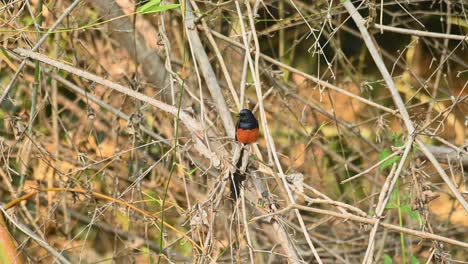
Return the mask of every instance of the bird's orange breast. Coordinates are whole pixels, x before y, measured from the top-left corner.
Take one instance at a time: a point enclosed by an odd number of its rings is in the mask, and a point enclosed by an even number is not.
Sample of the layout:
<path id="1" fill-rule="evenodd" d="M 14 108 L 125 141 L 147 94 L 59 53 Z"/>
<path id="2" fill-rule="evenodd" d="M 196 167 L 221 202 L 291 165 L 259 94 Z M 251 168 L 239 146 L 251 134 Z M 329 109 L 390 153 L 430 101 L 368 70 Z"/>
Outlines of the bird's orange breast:
<path id="1" fill-rule="evenodd" d="M 244 129 L 238 128 L 236 132 L 236 140 L 242 143 L 247 144 L 253 143 L 257 141 L 259 134 L 259 130 L 258 128 L 252 129 Z"/>

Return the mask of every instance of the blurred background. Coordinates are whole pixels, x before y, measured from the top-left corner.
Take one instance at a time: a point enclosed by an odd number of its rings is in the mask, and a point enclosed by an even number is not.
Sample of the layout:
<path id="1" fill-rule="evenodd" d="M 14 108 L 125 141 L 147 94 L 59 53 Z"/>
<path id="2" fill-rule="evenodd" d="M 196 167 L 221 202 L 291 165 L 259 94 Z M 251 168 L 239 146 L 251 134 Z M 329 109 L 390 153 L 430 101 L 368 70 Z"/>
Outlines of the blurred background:
<path id="1" fill-rule="evenodd" d="M 110 0 L 95 1 L 41 0 L 0 1 L 0 83 L 3 100 L 0 106 L 0 200 L 15 221 L 30 230 L 26 233 L 8 219 L 1 227 L 9 230 L 4 239 L 11 242 L 11 249 L 4 247 L 2 252 L 15 252 L 6 263 L 52 263 L 58 254 L 72 263 L 230 263 L 287 263 L 295 253 L 297 262 L 316 263 L 295 213 L 289 210 L 274 213 L 291 205 L 285 188 L 292 189 L 296 204 L 338 212 L 346 212 L 369 218 L 374 216 L 382 186 L 396 164 L 408 135 L 388 88 L 362 39 L 360 31 L 340 1 L 195 1 L 191 2 Z M 380 1 L 352 1 L 366 21 L 366 27 L 395 83 L 418 133 L 466 200 L 468 97 L 467 1 Z M 467 241 L 468 216 L 434 168 L 418 148 L 414 146 L 386 205 L 382 222 L 447 237 L 462 243 Z M 360 263 L 365 255 L 372 225 L 307 211 L 300 211 L 307 231 L 323 263 Z M 374 263 L 465 263 L 467 246 L 446 243 L 380 227 L 375 237 Z M 264 127 L 260 125 L 261 137 L 251 153 L 242 206 L 231 202 L 225 181 L 235 143 L 224 121 L 231 119 L 235 124 L 240 108 L 252 108 L 259 121 L 266 121 L 289 187 L 285 187 L 267 141 Z M 22 69 L 18 48 L 31 50 L 45 34 L 47 39 L 34 51 L 63 64 L 86 71 L 179 109 L 204 129 L 196 136 L 184 120 L 137 97 L 120 93 L 100 83 L 32 59 Z M 258 73 L 252 71 L 246 58 L 245 40 L 253 58 L 259 54 Z M 221 166 L 200 152 L 197 138 L 221 161 Z M 213 82 L 217 84 L 221 96 L 213 94 Z M 33 233 L 56 252 L 31 237 Z M 276 214 L 273 220 L 263 217 L 270 213 Z M 264 97 L 259 105 L 258 87 Z"/>

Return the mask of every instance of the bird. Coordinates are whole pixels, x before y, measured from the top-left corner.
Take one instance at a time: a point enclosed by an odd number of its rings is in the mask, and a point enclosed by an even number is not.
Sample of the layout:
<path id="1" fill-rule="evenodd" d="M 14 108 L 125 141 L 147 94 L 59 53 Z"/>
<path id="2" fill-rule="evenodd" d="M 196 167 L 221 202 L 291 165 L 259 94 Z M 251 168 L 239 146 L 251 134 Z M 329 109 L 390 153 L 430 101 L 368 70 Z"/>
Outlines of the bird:
<path id="1" fill-rule="evenodd" d="M 242 183 L 246 178 L 244 174 L 240 171 L 240 167 L 242 164 L 242 159 L 244 150 L 243 146 L 254 143 L 258 140 L 259 134 L 259 127 L 258 122 L 253 113 L 248 109 L 242 109 L 239 114 L 238 121 L 236 125 L 236 129 L 235 138 L 237 142 L 243 144 L 240 154 L 239 158 L 236 165 L 236 169 L 231 180 L 231 199 L 235 201 L 239 196 Z"/>
<path id="2" fill-rule="evenodd" d="M 258 122 L 252 112 L 248 109 L 242 109 L 239 114 L 239 118 L 236 127 L 236 141 L 245 144 L 249 144 L 254 143 L 257 141 L 259 134 L 259 127 Z"/>

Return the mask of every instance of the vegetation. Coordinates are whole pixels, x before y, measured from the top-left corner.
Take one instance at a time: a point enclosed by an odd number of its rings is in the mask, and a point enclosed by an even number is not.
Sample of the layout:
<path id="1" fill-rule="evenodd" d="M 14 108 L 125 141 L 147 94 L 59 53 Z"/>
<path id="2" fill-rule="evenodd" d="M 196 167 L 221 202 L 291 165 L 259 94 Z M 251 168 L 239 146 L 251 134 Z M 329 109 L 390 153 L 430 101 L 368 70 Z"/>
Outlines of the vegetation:
<path id="1" fill-rule="evenodd" d="M 468 207 L 467 194 L 468 147 L 467 143 L 468 107 L 468 3 L 464 1 L 374 1 L 174 1 L 148 0 L 17 0 L 0 2 L 0 197 L 2 213 L 0 220 L 0 263 L 313 263 L 447 263 L 467 260 Z M 235 139 L 236 114 L 245 107 L 252 110 L 260 123 L 260 138 L 256 144 L 241 146 Z M 237 169 L 246 176 L 238 201 L 232 201 L 228 183 Z"/>

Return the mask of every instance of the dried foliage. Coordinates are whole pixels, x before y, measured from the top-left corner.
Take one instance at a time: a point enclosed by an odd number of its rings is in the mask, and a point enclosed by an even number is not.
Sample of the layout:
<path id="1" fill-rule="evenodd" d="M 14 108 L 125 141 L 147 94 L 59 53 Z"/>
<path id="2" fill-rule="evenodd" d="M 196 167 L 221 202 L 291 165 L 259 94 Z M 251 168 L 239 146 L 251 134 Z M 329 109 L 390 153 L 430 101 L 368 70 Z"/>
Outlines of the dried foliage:
<path id="1" fill-rule="evenodd" d="M 348 1 L 198 1 L 174 2 L 115 0 L 1 0 L 0 7 L 0 195 L 4 220 L 0 223 L 0 262 L 7 263 L 247 263 L 445 263 L 467 260 L 468 208 L 467 200 L 468 136 L 468 3 L 464 1 Z M 236 115 L 242 107 L 252 109 L 260 122 L 261 137 L 256 145 L 240 146 L 234 139 Z M 238 201 L 230 200 L 229 180 L 238 164 L 246 176 Z M 239 161 L 242 146 L 249 154 Z"/>

